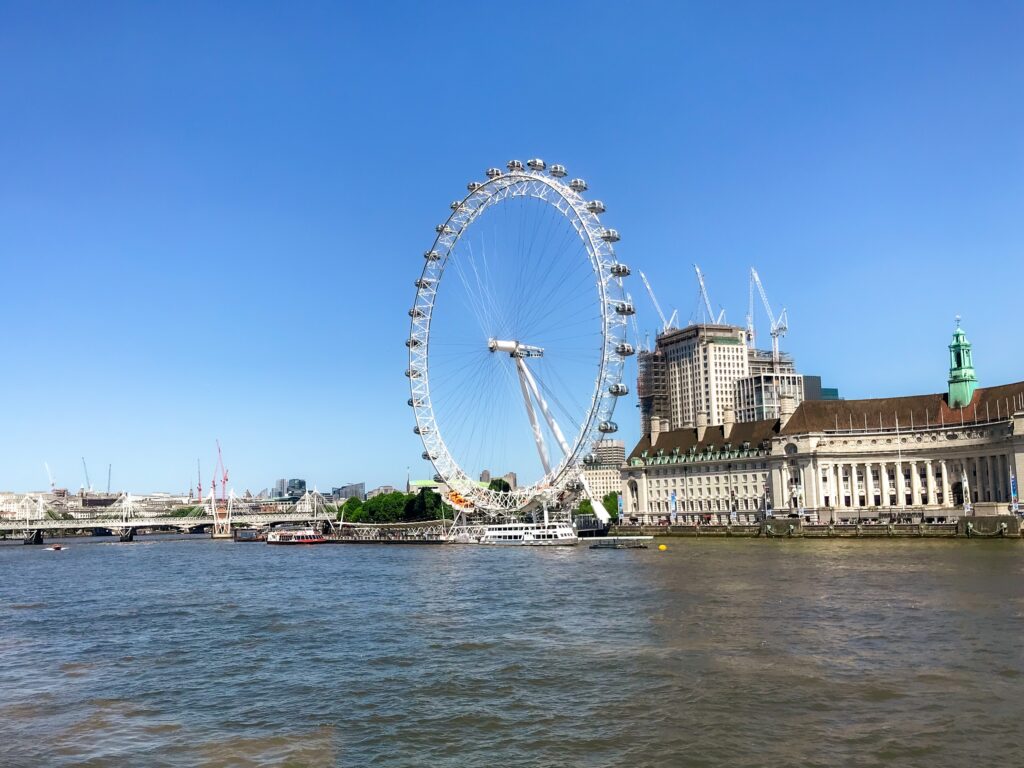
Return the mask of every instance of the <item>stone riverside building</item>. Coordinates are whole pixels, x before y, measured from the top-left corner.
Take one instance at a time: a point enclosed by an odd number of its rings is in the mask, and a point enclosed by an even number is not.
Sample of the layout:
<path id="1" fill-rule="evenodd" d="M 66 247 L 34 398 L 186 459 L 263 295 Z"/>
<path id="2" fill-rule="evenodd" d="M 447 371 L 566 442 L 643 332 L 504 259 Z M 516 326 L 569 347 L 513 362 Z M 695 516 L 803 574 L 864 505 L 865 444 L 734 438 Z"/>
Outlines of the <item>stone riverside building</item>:
<path id="1" fill-rule="evenodd" d="M 958 324 L 949 348 L 950 372 L 945 393 L 878 399 L 835 401 L 804 401 L 797 408 L 792 398 L 783 396 L 779 420 L 733 424 L 730 410 L 721 426 L 662 431 L 663 419 L 635 446 L 622 470 L 622 490 L 626 515 L 650 521 L 671 516 L 674 492 L 677 520 L 746 521 L 766 513 L 816 515 L 820 521 L 848 522 L 908 515 L 914 519 L 950 519 L 970 512 L 1003 513 L 1011 511 L 1016 480 L 1024 474 L 1024 382 L 978 389 L 970 345 Z"/>

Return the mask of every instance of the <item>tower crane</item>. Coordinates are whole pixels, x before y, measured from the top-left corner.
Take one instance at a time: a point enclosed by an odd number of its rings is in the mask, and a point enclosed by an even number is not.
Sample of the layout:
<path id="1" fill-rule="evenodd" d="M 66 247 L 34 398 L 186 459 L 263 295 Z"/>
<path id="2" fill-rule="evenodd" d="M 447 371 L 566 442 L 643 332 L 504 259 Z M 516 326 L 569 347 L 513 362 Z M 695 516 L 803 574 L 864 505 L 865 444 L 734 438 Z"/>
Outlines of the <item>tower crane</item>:
<path id="1" fill-rule="evenodd" d="M 644 285 L 659 316 L 662 323 L 661 332 L 664 332 L 674 327 L 675 320 L 678 312 L 674 309 L 672 314 L 667 320 L 657 300 L 653 290 L 645 274 L 641 271 L 639 274 Z"/>
<path id="2" fill-rule="evenodd" d="M 756 333 L 754 323 L 754 282 L 751 278 L 748 282 L 748 310 L 746 318 L 747 336 L 747 340 L 748 348 L 752 350 L 756 349 Z"/>
<path id="3" fill-rule="evenodd" d="M 92 490 L 91 482 L 89 478 L 86 462 L 83 456 L 82 461 L 85 478 L 85 488 L 91 492 Z"/>
<path id="4" fill-rule="evenodd" d="M 772 338 L 773 369 L 777 372 L 780 358 L 779 345 L 779 340 L 788 330 L 788 323 L 787 310 L 783 308 L 777 318 L 773 313 L 763 285 L 755 268 L 751 267 L 751 284 L 757 287 L 770 323 L 770 334 Z M 750 322 L 752 325 L 752 306 L 751 308 Z"/>
<path id="5" fill-rule="evenodd" d="M 223 462 L 221 447 L 218 438 L 216 441 L 218 456 L 217 465 L 214 472 L 214 485 L 216 484 L 217 474 L 221 475 L 220 479 L 221 483 L 221 500 L 227 504 L 226 489 L 229 477 L 228 471 Z"/>
<path id="6" fill-rule="evenodd" d="M 713 310 L 706 286 L 703 273 L 697 264 L 693 264 L 699 284 L 701 296 L 709 318 L 711 322 L 722 324 L 725 320 L 725 312 L 724 308 L 718 313 L 717 318 Z"/>
<path id="7" fill-rule="evenodd" d="M 54 477 L 49 466 L 47 462 L 44 462 L 44 466 L 46 470 L 48 476 L 51 494 L 55 491 L 56 486 Z"/>

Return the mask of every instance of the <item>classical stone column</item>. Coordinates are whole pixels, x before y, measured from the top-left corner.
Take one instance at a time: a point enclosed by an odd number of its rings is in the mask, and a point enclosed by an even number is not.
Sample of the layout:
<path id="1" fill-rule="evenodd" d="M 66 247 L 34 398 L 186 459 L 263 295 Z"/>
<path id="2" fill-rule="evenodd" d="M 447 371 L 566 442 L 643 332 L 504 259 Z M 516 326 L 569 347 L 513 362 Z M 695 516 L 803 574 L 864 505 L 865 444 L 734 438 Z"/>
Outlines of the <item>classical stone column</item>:
<path id="1" fill-rule="evenodd" d="M 928 506 L 937 506 L 936 489 L 936 485 L 932 459 L 927 459 L 925 462 L 926 471 L 927 499 Z"/>
<path id="2" fill-rule="evenodd" d="M 943 506 L 948 507 L 953 507 L 953 502 L 946 460 L 940 460 L 940 466 L 943 500 Z"/>
<path id="3" fill-rule="evenodd" d="M 902 462 L 896 462 L 896 482 L 898 499 L 897 500 L 897 506 L 902 506 L 905 504 L 906 494 L 905 479 L 903 471 Z"/>
<path id="4" fill-rule="evenodd" d="M 875 491 L 872 473 L 873 464 L 870 462 L 864 463 L 865 485 L 865 496 L 866 506 L 869 507 L 874 506 L 874 491 Z"/>
<path id="5" fill-rule="evenodd" d="M 888 475 L 888 464 L 885 462 L 881 462 L 879 466 L 880 470 L 880 485 L 881 505 L 886 507 L 890 505 L 891 490 Z"/>
<path id="6" fill-rule="evenodd" d="M 830 483 L 832 483 L 833 502 L 833 506 L 837 508 L 843 508 L 844 504 L 841 483 L 841 465 L 835 463 L 831 469 Z"/>
<path id="7" fill-rule="evenodd" d="M 916 461 L 912 461 L 910 464 L 911 470 L 911 484 L 912 506 L 919 506 L 921 503 L 921 499 L 920 476 L 918 470 L 918 466 Z"/>
<path id="8" fill-rule="evenodd" d="M 995 502 L 1000 500 L 999 475 L 997 463 L 995 456 L 990 455 L 987 457 L 987 464 L 988 482 L 991 493 L 991 500 Z"/>
<path id="9" fill-rule="evenodd" d="M 856 463 L 851 463 L 847 465 L 848 469 L 850 494 L 850 504 L 851 508 L 859 508 L 859 495 L 857 491 L 857 482 Z"/>

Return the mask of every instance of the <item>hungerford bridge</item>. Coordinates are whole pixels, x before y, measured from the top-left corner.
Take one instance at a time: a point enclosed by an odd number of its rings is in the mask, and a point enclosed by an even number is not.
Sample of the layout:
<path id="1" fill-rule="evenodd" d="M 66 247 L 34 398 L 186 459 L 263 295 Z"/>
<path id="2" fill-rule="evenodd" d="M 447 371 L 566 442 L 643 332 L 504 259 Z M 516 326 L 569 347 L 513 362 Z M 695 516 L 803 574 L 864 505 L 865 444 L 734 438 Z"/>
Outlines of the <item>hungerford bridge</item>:
<path id="1" fill-rule="evenodd" d="M 131 541 L 139 528 L 173 530 L 184 533 L 210 529 L 214 538 L 231 538 L 233 526 L 266 528 L 284 524 L 303 524 L 326 530 L 336 525 L 321 494 L 307 491 L 296 503 L 276 504 L 274 509 L 266 512 L 267 504 L 254 504 L 237 498 L 232 491 L 227 499 L 216 500 L 212 494 L 203 504 L 194 507 L 185 515 L 166 514 L 158 515 L 146 510 L 129 494 L 124 494 L 111 506 L 98 509 L 94 516 L 69 518 L 51 510 L 42 496 L 25 496 L 20 501 L 0 505 L 0 534 L 24 535 L 26 543 L 43 543 L 43 534 L 58 535 L 67 531 L 94 530 L 109 531 L 124 541 Z"/>

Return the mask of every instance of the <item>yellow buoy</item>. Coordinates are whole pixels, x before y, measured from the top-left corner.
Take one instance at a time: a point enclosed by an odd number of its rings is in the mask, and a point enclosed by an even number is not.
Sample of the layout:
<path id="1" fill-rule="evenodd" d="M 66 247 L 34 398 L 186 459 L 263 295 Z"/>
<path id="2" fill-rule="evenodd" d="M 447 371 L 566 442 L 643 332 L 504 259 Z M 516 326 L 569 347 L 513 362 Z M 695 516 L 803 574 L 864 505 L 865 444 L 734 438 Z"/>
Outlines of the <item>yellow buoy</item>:
<path id="1" fill-rule="evenodd" d="M 663 544 L 660 544 L 658 547 L 659 551 L 666 551 L 667 549 L 667 545 Z"/>

